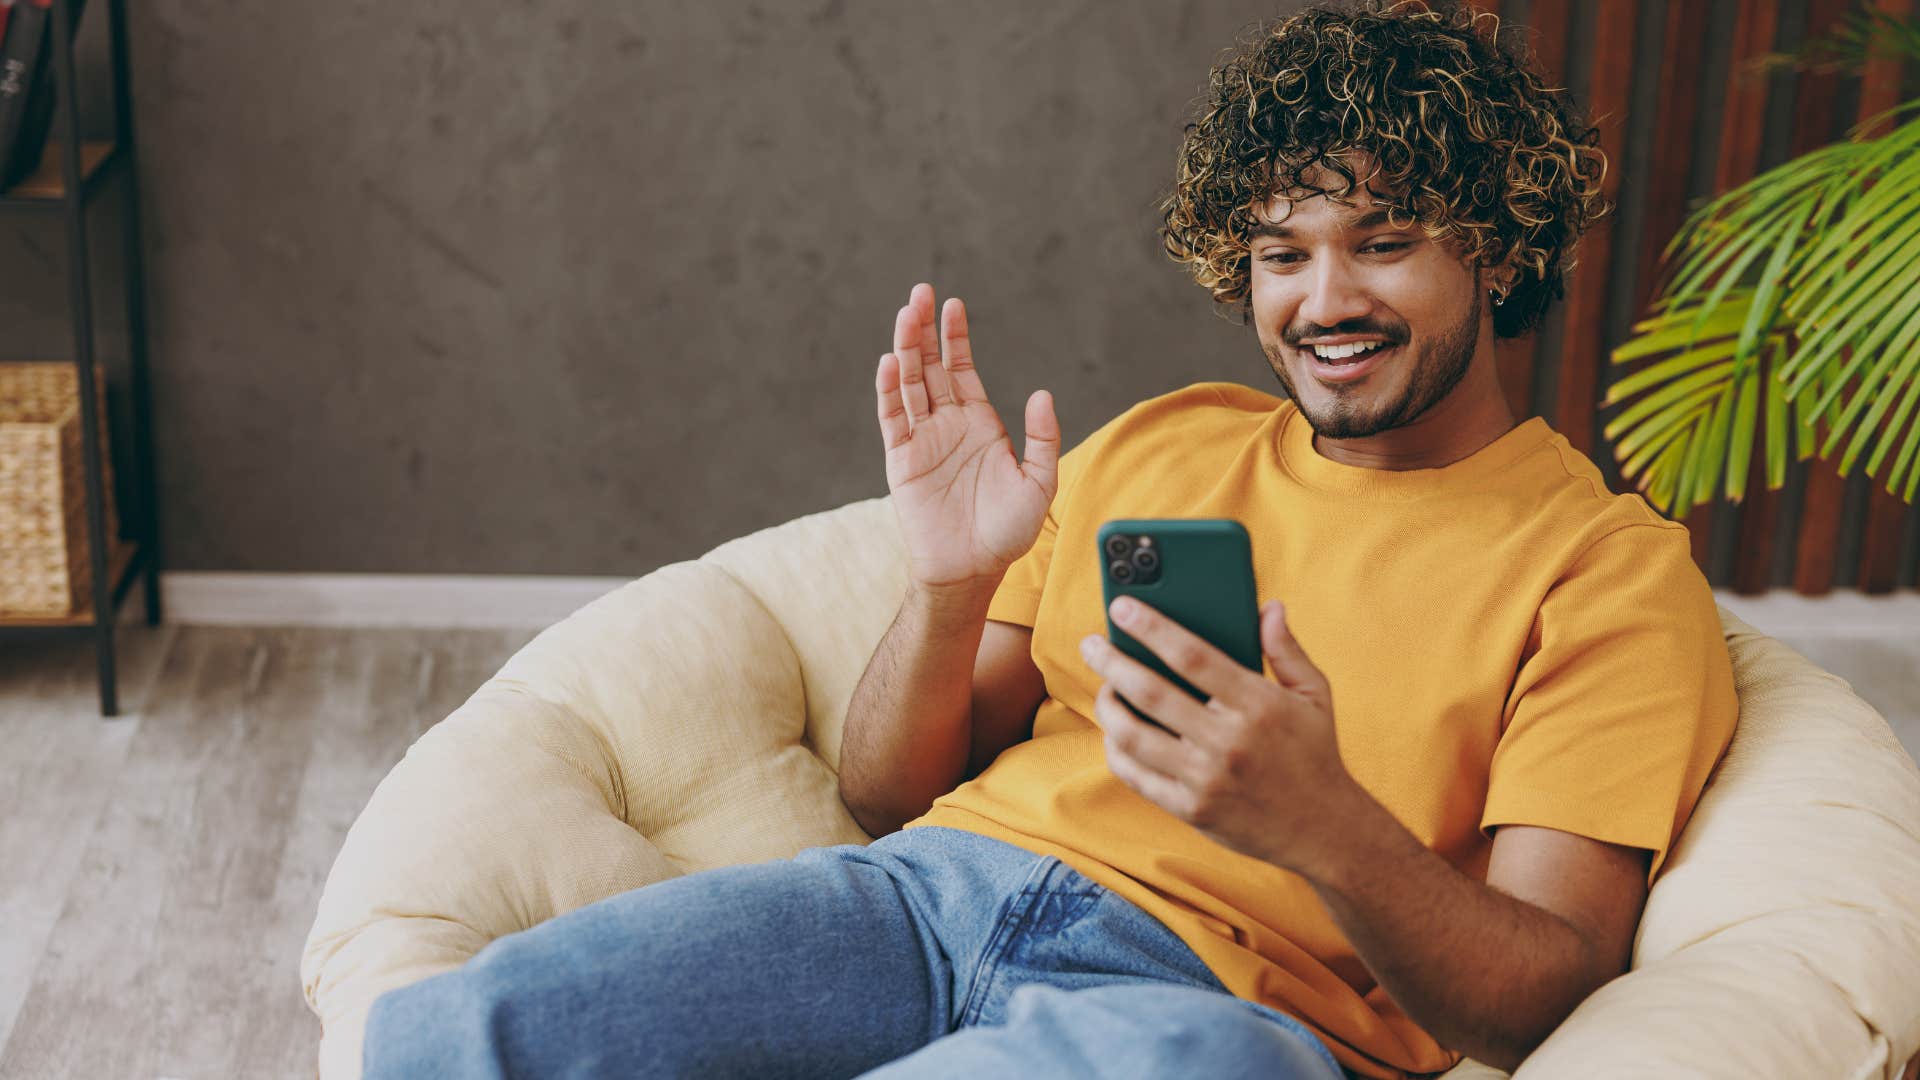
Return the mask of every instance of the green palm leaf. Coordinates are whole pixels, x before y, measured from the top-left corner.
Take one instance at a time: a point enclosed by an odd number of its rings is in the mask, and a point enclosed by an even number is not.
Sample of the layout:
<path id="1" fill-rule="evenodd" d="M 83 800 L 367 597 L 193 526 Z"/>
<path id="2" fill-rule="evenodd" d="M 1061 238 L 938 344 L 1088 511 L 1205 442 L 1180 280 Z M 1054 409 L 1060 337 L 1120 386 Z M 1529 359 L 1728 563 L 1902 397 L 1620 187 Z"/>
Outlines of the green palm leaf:
<path id="1" fill-rule="evenodd" d="M 1683 415 L 1679 415 L 1673 423 L 1657 429 L 1652 425 L 1643 426 L 1637 434 L 1647 436 L 1646 446 L 1634 451 L 1622 450 L 1623 455 L 1628 455 L 1622 466 L 1622 474 L 1629 478 L 1639 477 L 1647 461 L 1667 447 L 1674 441 L 1682 438 L 1689 429 L 1688 425 L 1709 410 L 1709 406 L 1702 405 Z M 1648 486 L 1648 478 L 1642 478 L 1637 485 L 1644 491 Z"/>
<path id="2" fill-rule="evenodd" d="M 1782 382 L 1775 375 L 1774 365 L 1770 365 L 1769 373 L 1763 378 L 1766 394 L 1766 421 L 1767 483 L 1770 490 L 1782 487 L 1785 482 L 1789 436 L 1788 405 Z"/>
<path id="3" fill-rule="evenodd" d="M 1736 502 L 1742 498 L 1744 483 L 1749 471 L 1761 377 L 1751 372 L 1736 380 L 1738 399 L 1732 416 L 1730 442 L 1723 444 L 1727 455 L 1725 497 Z"/>
<path id="4" fill-rule="evenodd" d="M 1783 486 L 1790 452 L 1799 460 L 1838 455 L 1837 470 L 1844 476 L 1863 455 L 1869 476 L 1884 468 L 1886 489 L 1911 502 L 1920 483 L 1920 180 L 1920 119 L 1914 99 L 1855 125 L 1847 139 L 1783 163 L 1694 210 L 1665 251 L 1679 263 L 1648 318 L 1634 324 L 1635 336 L 1610 352 L 1612 365 L 1652 360 L 1611 384 L 1602 406 L 1631 402 L 1603 428 L 1617 460 L 1661 511 L 1681 514 L 1719 494 L 1738 503 L 1743 497 L 1757 437 L 1763 438 L 1767 486 Z M 1891 32 L 1920 49 L 1920 22 L 1901 23 Z M 1875 139 L 1863 135 L 1887 119 L 1897 126 Z"/>

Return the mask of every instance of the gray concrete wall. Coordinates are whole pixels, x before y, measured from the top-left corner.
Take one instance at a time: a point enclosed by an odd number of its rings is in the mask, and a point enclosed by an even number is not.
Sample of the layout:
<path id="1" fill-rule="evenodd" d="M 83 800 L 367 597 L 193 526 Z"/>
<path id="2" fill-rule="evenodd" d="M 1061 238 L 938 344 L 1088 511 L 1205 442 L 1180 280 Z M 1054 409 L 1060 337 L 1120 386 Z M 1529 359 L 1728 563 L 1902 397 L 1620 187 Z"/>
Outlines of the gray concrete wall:
<path id="1" fill-rule="evenodd" d="M 872 383 L 896 310 L 919 279 L 968 301 L 982 375 L 1020 447 L 1022 402 L 1037 387 L 1053 390 L 1069 445 L 1136 400 L 1200 379 L 1227 378 L 1278 390 L 1248 331 L 1230 324 L 1158 249 L 1153 204 L 1168 185 L 1187 105 L 1238 28 L 1280 9 L 1269 3 L 798 3 L 410 2 L 347 4 L 130 3 L 142 156 L 157 448 L 168 569 L 637 575 L 742 533 L 887 491 Z M 62 237 L 56 222 L 0 218 L 4 355 L 66 358 Z M 104 62 L 105 0 L 95 0 L 82 32 L 89 56 Z M 118 305 L 105 298 L 100 317 L 109 369 L 119 371 Z M 118 224 L 109 202 L 93 220 L 97 240 Z"/>
<path id="2" fill-rule="evenodd" d="M 1279 392 L 1250 331 L 1233 325 L 1159 248 L 1155 204 L 1170 186 L 1182 126 L 1215 58 L 1239 33 L 1303 0 L 1113 0 L 1107 3 L 896 0 L 702 3 L 480 0 L 329 4 L 131 1 L 165 567 L 178 570 L 636 575 L 696 555 L 733 536 L 887 491 L 872 381 L 897 308 L 920 279 L 968 302 L 981 373 L 1020 451 L 1023 401 L 1037 387 L 1053 391 L 1068 446 L 1135 401 L 1201 379 L 1229 379 Z M 0 359 L 68 359 L 63 238 L 57 218 L 0 217 Z M 129 432 L 113 198 L 91 217 L 102 280 L 99 323 L 117 433 Z M 81 38 L 88 128 L 107 131 L 105 0 L 91 0 Z M 1609 273 L 1618 286 L 1632 271 L 1639 194 L 1629 181 Z M 1636 109 L 1621 174 L 1630 179 L 1650 151 L 1651 108 Z M 1552 386 L 1558 310 L 1541 333 L 1537 382 Z M 1718 33 L 1705 49 L 1718 88 L 1726 50 Z M 1599 0 L 1576 0 L 1579 33 L 1600 17 Z M 1575 48 L 1568 83 L 1583 93 L 1587 50 Z M 1658 47 L 1639 57 L 1645 80 L 1658 78 Z M 1525 25 L 1530 3 L 1510 0 L 1507 19 Z M 1641 20 L 1655 28 L 1660 4 L 1642 0 Z M 1715 26 L 1730 25 L 1732 4 L 1716 0 Z M 1805 0 L 1786 0 L 1790 32 Z"/>

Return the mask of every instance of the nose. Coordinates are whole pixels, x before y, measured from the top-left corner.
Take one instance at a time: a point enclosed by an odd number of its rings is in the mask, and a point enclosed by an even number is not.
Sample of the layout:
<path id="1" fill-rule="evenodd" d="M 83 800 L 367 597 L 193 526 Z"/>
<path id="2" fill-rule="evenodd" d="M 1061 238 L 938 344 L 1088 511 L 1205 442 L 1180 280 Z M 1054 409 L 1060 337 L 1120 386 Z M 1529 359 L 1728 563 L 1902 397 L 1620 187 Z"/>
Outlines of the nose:
<path id="1" fill-rule="evenodd" d="M 1356 275 L 1336 258 L 1321 259 L 1307 275 L 1307 293 L 1300 303 L 1297 313 L 1298 321 L 1318 329 L 1316 333 L 1336 332 L 1344 323 L 1363 322 L 1372 311 L 1373 302 Z"/>

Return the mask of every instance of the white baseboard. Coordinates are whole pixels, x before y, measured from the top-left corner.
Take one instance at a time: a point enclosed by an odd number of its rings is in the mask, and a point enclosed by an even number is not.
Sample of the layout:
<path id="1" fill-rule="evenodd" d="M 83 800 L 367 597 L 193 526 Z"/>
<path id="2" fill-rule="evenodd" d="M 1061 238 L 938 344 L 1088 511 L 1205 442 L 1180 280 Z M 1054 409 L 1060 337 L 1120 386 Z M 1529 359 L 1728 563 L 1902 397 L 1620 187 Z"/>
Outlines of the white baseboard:
<path id="1" fill-rule="evenodd" d="M 1920 643 L 1920 591 L 1905 589 L 1890 594 L 1870 595 L 1854 590 L 1837 590 L 1818 597 L 1803 596 L 1790 590 L 1776 589 L 1756 597 L 1715 589 L 1715 599 L 1728 611 L 1769 636 L 1784 640 L 1805 639 L 1866 638 Z"/>
<path id="2" fill-rule="evenodd" d="M 629 582 L 630 578 L 527 575 L 399 575 L 161 572 L 162 607 L 167 622 L 196 625 L 251 625 L 356 627 L 541 628 L 553 624 L 589 602 Z M 130 596 L 125 608 L 139 608 Z"/>
<path id="3" fill-rule="evenodd" d="M 161 587 L 167 622 L 178 624 L 483 628 L 543 628 L 632 579 L 530 575 L 386 575 L 162 572 Z M 1920 591 L 1905 590 L 1872 597 L 1854 590 L 1837 590 L 1822 597 L 1807 597 L 1783 589 L 1752 597 L 1716 589 L 1714 598 L 1726 609 L 1763 632 L 1783 639 L 1860 637 L 1920 641 Z M 131 595 L 121 609 L 123 620 L 135 619 L 140 606 Z"/>

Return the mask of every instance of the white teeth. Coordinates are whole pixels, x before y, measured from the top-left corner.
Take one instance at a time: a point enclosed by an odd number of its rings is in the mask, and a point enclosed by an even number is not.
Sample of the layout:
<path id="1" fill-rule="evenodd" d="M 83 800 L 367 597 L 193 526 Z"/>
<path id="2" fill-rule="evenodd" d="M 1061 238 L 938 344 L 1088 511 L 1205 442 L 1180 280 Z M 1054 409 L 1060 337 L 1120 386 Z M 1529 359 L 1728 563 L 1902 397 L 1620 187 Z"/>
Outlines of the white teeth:
<path id="1" fill-rule="evenodd" d="M 1379 341 L 1360 342 L 1329 346 L 1315 345 L 1311 347 L 1316 355 L 1323 359 L 1340 359 L 1356 355 L 1382 346 L 1386 343 Z"/>

